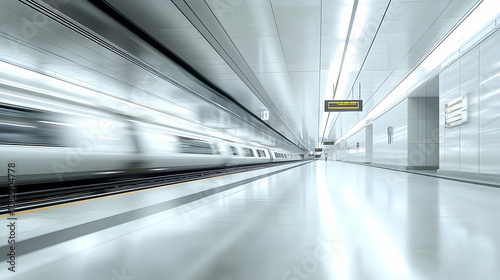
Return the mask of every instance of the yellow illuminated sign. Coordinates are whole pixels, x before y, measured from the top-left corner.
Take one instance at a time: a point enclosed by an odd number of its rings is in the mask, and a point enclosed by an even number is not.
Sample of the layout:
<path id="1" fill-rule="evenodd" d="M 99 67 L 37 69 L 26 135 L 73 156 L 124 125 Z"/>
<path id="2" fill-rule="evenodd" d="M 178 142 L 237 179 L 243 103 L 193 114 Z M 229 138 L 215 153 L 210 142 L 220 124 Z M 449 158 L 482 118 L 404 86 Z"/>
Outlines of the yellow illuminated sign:
<path id="1" fill-rule="evenodd" d="M 325 112 L 336 112 L 355 111 L 362 111 L 362 100 L 326 100 L 325 103 Z"/>
<path id="2" fill-rule="evenodd" d="M 338 102 L 334 101 L 332 102 L 328 102 L 328 109 L 359 109 L 360 107 L 360 103 L 358 102 Z"/>

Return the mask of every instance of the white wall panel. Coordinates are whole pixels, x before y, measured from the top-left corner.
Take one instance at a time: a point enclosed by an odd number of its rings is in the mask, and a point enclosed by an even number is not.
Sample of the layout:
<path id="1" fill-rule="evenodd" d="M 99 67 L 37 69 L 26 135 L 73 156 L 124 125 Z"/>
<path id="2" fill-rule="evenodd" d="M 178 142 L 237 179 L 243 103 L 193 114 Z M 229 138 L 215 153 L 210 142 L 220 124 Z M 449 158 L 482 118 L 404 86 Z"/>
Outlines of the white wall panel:
<path id="1" fill-rule="evenodd" d="M 417 99 L 417 118 L 420 119 L 425 119 L 426 117 L 427 109 L 427 105 L 426 98 L 420 97 L 415 99 Z"/>
<path id="2" fill-rule="evenodd" d="M 366 157 L 365 162 L 371 163 L 373 160 L 373 127 L 372 125 L 365 127 L 366 133 L 365 131 L 366 141 Z"/>
<path id="3" fill-rule="evenodd" d="M 500 78 L 500 76 L 495 76 L 500 74 L 500 69 L 499 65 L 500 61 L 500 53 L 498 50 L 498 46 L 500 42 L 500 33 L 496 32 L 494 35 L 480 45 L 480 116 L 480 133 L 498 130 L 500 129 Z"/>
<path id="4" fill-rule="evenodd" d="M 409 119 L 408 122 L 408 143 L 411 144 L 417 144 L 418 142 L 418 119 Z"/>
<path id="5" fill-rule="evenodd" d="M 429 144 L 435 144 L 439 143 L 439 122 L 437 118 L 433 119 L 429 119 L 425 120 L 427 121 L 426 130 L 427 128 L 426 135 L 426 143 Z"/>
<path id="6" fill-rule="evenodd" d="M 446 97 L 446 69 L 439 74 L 439 98 L 441 99 Z"/>
<path id="7" fill-rule="evenodd" d="M 373 163 L 406 166 L 408 161 L 407 154 L 408 148 L 407 125 L 408 119 L 408 101 L 405 100 L 376 120 L 373 124 Z M 387 133 L 387 129 L 389 126 L 393 126 L 393 139 L 392 144 L 388 144 Z"/>
<path id="8" fill-rule="evenodd" d="M 446 166 L 447 170 L 459 170 L 460 166 L 460 140 L 459 136 L 460 134 L 459 127 L 455 127 L 446 130 Z"/>
<path id="9" fill-rule="evenodd" d="M 439 146 L 439 169 L 446 170 L 448 170 L 448 168 L 446 164 L 447 160 L 446 159 L 446 144 L 444 143 L 440 143 Z"/>
<path id="10" fill-rule="evenodd" d="M 495 131 L 493 132 L 480 134 L 480 172 L 485 173 L 489 173 L 500 174 L 500 150 L 499 146 L 500 138 L 500 131 Z"/>
<path id="11" fill-rule="evenodd" d="M 445 142 L 445 113 L 444 109 L 446 102 L 446 98 L 444 97 L 439 100 L 439 142 L 440 144 L 444 144 Z"/>
<path id="12" fill-rule="evenodd" d="M 366 156 L 365 129 L 363 129 L 353 135 L 346 140 L 348 144 L 347 155 L 346 153 L 344 161 L 366 162 Z M 358 148 L 358 144 L 359 142 L 359 146 Z"/>
<path id="13" fill-rule="evenodd" d="M 439 117 L 439 98 L 437 97 L 430 97 L 426 98 L 427 103 L 426 106 L 426 118 L 429 119 L 438 119 Z"/>
<path id="14" fill-rule="evenodd" d="M 455 62 L 446 69 L 444 73 L 445 73 L 446 77 L 446 94 L 447 102 L 458 97 L 459 97 L 459 88 L 460 82 L 459 67 L 459 63 Z"/>
<path id="15" fill-rule="evenodd" d="M 418 125 L 417 132 L 417 143 L 426 143 L 427 141 L 427 120 L 424 118 L 419 118 L 417 124 Z M 418 99 L 422 99 L 424 98 L 420 98 Z"/>
<path id="16" fill-rule="evenodd" d="M 471 130 L 461 131 L 460 138 L 460 171 L 473 172 L 479 172 L 479 134 L 477 129 L 475 130 Z"/>
<path id="17" fill-rule="evenodd" d="M 408 165 L 414 167 L 419 167 L 430 166 L 434 167 L 439 165 L 435 159 L 439 154 L 439 118 L 439 101 L 438 97 L 414 97 L 417 96 L 428 96 L 427 90 L 429 89 L 435 91 L 435 87 L 430 87 L 424 86 L 425 92 L 417 94 L 417 92 L 412 93 L 410 98 L 408 98 L 408 115 L 411 119 L 408 120 Z M 437 96 L 436 92 L 432 92 L 429 96 Z M 427 154 L 429 150 L 432 154 Z M 437 84 L 438 80 L 433 82 Z"/>
<path id="18" fill-rule="evenodd" d="M 427 144 L 425 143 L 418 143 L 417 146 L 417 160 L 416 164 L 413 165 L 415 166 L 427 166 Z"/>
<path id="19" fill-rule="evenodd" d="M 427 166 L 439 166 L 439 144 L 435 143 L 431 144 L 426 144 L 427 152 L 426 150 L 427 160 Z"/>
<path id="20" fill-rule="evenodd" d="M 418 144 L 416 143 L 412 144 L 408 144 L 408 165 L 411 166 L 416 166 L 418 163 Z"/>
<path id="21" fill-rule="evenodd" d="M 417 98 L 408 98 L 408 119 L 412 120 L 413 119 L 418 119 L 418 105 Z"/>

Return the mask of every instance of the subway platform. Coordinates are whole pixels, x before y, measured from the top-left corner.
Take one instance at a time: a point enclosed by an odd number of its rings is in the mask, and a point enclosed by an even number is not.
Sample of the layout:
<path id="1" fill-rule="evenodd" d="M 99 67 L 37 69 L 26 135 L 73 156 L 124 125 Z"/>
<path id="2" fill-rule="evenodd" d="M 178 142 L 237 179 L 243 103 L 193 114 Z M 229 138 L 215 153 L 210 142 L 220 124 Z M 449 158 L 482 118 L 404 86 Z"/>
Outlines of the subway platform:
<path id="1" fill-rule="evenodd" d="M 176 185 L 163 187 L 18 214 L 15 221 L 16 256 L 13 264 L 9 264 L 9 225 L 12 221 L 2 217 L 0 279 L 55 280 L 59 279 L 146 280 L 168 279 L 241 280 L 270 279 L 387 280 L 396 279 L 435 280 L 500 279 L 500 224 L 497 217 L 500 212 L 500 189 L 486 186 L 340 162 L 319 160 L 297 163 Z M 8 270 L 14 265 L 15 272 Z"/>

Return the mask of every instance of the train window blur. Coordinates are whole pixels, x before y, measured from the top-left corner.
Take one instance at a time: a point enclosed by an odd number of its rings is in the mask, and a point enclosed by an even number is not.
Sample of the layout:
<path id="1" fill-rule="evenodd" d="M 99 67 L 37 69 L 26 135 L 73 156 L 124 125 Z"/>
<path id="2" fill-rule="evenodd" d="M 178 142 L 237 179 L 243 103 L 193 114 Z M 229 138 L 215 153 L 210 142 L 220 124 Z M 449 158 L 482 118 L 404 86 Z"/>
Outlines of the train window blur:
<path id="1" fill-rule="evenodd" d="M 238 155 L 238 151 L 237 150 L 234 146 L 230 146 L 231 154 L 237 156 Z"/>
<path id="2" fill-rule="evenodd" d="M 196 154 L 213 154 L 213 152 L 211 146 L 208 142 L 203 140 L 179 136 L 179 143 L 180 151 L 181 153 Z"/>
<path id="3" fill-rule="evenodd" d="M 248 157 L 254 157 L 254 155 L 253 150 L 252 150 L 248 148 L 243 148 L 243 156 Z"/>
<path id="4" fill-rule="evenodd" d="M 64 146 L 63 140 L 59 136 L 64 128 L 56 122 L 50 122 L 51 116 L 49 113 L 7 105 L 0 105 L 0 143 L 5 144 L 32 145 L 55 146 Z"/>
<path id="5" fill-rule="evenodd" d="M 218 145 L 219 144 L 214 143 L 213 146 L 213 154 L 218 155 L 220 155 L 221 154 L 220 149 Z"/>
<path id="6" fill-rule="evenodd" d="M 266 157 L 265 152 L 262 150 L 257 150 L 257 152 L 260 158 L 261 157 Z"/>

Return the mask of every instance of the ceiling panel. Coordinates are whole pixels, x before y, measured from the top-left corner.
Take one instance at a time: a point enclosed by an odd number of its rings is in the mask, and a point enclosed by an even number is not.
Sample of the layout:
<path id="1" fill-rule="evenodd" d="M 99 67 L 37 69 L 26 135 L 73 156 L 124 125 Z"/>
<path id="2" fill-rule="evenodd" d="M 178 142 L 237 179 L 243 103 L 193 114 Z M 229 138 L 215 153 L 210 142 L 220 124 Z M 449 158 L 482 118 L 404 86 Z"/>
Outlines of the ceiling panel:
<path id="1" fill-rule="evenodd" d="M 242 8 L 238 7 L 235 9 L 231 10 L 224 14 L 224 16 L 218 18 L 220 22 L 223 26 L 241 26 L 269 24 L 274 24 L 274 16 L 272 12 L 269 7 L 249 8 Z M 211 2 L 208 2 L 210 6 Z"/>
<path id="2" fill-rule="evenodd" d="M 319 24 L 320 20 L 320 6 L 287 6 L 273 7 L 274 12 L 277 24 L 291 24 L 289 23 L 298 24 L 304 24 L 315 23 Z"/>
<path id="3" fill-rule="evenodd" d="M 281 23 L 277 24 L 280 36 L 296 36 L 311 35 L 315 35 L 316 38 L 319 38 L 320 33 L 320 29 L 318 23 L 316 22 L 311 22 L 309 23 Z"/>
<path id="4" fill-rule="evenodd" d="M 228 24 L 224 25 L 224 29 L 231 35 L 231 38 L 242 38 L 249 37 L 253 38 L 258 37 L 277 37 L 278 35 L 277 30 L 274 23 L 268 24 L 258 23 L 260 24 L 244 25 L 238 25 L 240 24 L 230 25 Z"/>
<path id="5" fill-rule="evenodd" d="M 279 37 L 255 37 L 253 38 L 237 38 L 233 39 L 234 44 L 237 46 L 240 52 L 246 60 L 247 62 L 266 63 L 272 62 L 273 63 L 284 63 L 285 61 L 283 54 Z"/>
<path id="6" fill-rule="evenodd" d="M 398 9 L 393 9 L 390 20 L 418 20 L 424 22 L 427 20 L 433 21 L 441 15 L 441 14 L 449 4 L 452 1 L 448 0 L 434 0 L 432 1 L 394 1 L 394 5 Z"/>
<path id="7" fill-rule="evenodd" d="M 150 30 L 150 34 L 157 38 L 160 38 L 168 40 L 172 40 L 195 39 L 201 39 L 203 38 L 199 32 L 195 29 L 191 27 L 180 27 L 178 28 L 160 28 L 152 29 Z"/>
<path id="8" fill-rule="evenodd" d="M 284 63 L 275 62 L 277 63 L 269 63 L 265 62 L 263 63 L 257 62 L 253 62 L 249 64 L 249 65 L 255 73 L 271 73 L 282 72 L 286 72 L 288 71 L 287 66 L 287 64 L 283 62 Z"/>

